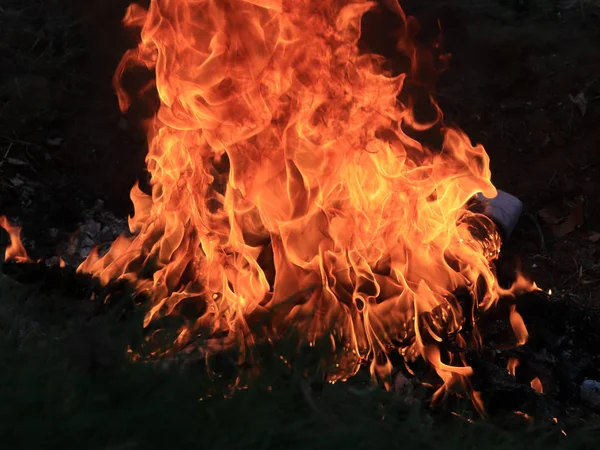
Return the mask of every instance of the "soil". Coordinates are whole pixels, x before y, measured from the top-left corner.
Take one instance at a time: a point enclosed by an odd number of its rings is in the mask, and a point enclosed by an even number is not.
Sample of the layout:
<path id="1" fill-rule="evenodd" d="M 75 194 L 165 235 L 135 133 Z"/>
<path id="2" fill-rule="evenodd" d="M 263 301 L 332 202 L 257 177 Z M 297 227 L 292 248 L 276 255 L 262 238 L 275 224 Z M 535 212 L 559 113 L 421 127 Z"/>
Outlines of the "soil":
<path id="1" fill-rule="evenodd" d="M 423 36 L 440 25 L 445 49 L 452 54 L 451 63 L 438 82 L 436 95 L 448 122 L 459 125 L 475 142 L 484 144 L 491 158 L 493 180 L 497 187 L 522 199 L 526 209 L 518 228 L 504 244 L 499 270 L 511 272 L 517 262 L 546 292 L 551 291 L 550 302 L 561 306 L 551 312 L 539 312 L 549 319 L 546 327 L 557 340 L 568 331 L 563 317 L 584 322 L 586 312 L 600 307 L 600 134 L 600 58 L 600 5 L 597 1 L 519 0 L 463 0 L 459 2 L 436 0 L 404 1 L 405 12 L 415 15 L 423 24 Z M 102 199 L 104 208 L 121 218 L 130 212 L 129 191 L 136 180 L 144 178 L 145 136 L 139 125 L 140 112 L 125 116 L 120 113 L 110 80 L 122 54 L 136 40 L 120 27 L 127 0 L 94 1 L 56 0 L 46 3 L 45 13 L 31 13 L 30 36 L 24 27 L 12 45 L 29 49 L 41 45 L 35 38 L 51 40 L 51 49 L 58 59 L 43 63 L 48 54 L 41 50 L 37 67 L 14 58 L 2 61 L 0 125 L 0 174 L 0 213 L 23 225 L 27 246 L 40 255 L 52 256 L 59 237 L 66 239 L 80 225 L 85 211 Z M 590 324 L 580 342 L 588 358 L 599 340 Z M 365 34 L 391 38 L 385 27 L 376 21 L 365 25 Z M 77 42 L 79 50 L 62 58 L 59 41 Z M 54 34 L 56 17 L 69 23 L 69 34 L 61 37 Z M 525 319 L 536 322 L 536 311 L 546 310 L 535 300 L 524 313 Z M 600 372 L 581 370 L 575 377 L 579 383 L 584 375 L 600 376 Z M 538 322 L 532 329 L 545 329 Z M 391 50 L 382 44 L 382 53 Z"/>

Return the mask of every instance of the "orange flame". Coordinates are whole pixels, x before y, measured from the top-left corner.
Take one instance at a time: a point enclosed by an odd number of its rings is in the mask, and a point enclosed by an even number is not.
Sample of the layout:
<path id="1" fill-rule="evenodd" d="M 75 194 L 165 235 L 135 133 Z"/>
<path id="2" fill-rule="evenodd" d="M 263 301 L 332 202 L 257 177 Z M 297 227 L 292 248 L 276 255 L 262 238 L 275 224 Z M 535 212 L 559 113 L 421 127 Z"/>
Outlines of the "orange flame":
<path id="1" fill-rule="evenodd" d="M 509 358 L 507 366 L 507 369 L 510 375 L 516 376 L 516 368 L 519 366 L 520 362 L 517 358 Z"/>
<path id="2" fill-rule="evenodd" d="M 522 317 L 518 312 L 515 305 L 511 305 L 510 309 L 510 313 L 509 320 L 514 332 L 518 342 L 517 342 L 519 346 L 523 345 L 527 342 L 528 338 L 528 332 Z"/>
<path id="3" fill-rule="evenodd" d="M 21 227 L 15 226 L 10 224 L 5 216 L 0 216 L 0 226 L 9 234 L 10 244 L 5 251 L 5 260 L 13 260 L 20 263 L 26 263 L 31 262 L 23 245 L 20 237 L 21 231 Z"/>
<path id="4" fill-rule="evenodd" d="M 372 376 L 389 384 L 390 352 L 399 352 L 409 362 L 421 356 L 430 362 L 444 382 L 443 390 L 456 383 L 464 385 L 471 371 L 465 362 L 439 350 L 435 343 L 460 330 L 466 318 L 456 292 L 461 287 L 474 299 L 473 311 L 493 307 L 500 297 L 533 288 L 520 277 L 510 290 L 499 287 L 491 262 L 499 255 L 500 239 L 491 220 L 468 209 L 475 194 L 495 197 L 487 153 L 459 130 L 442 125 L 442 114 L 432 98 L 425 97 L 436 114 L 428 121 L 419 120 L 415 110 L 417 100 L 404 89 L 408 81 L 417 83 L 434 56 L 413 46 L 407 19 L 395 0 L 386 1 L 405 25 L 398 47 L 411 61 L 409 73 L 393 74 L 386 69 L 383 57 L 358 51 L 362 16 L 377 5 L 369 1 L 325 0 L 152 0 L 148 10 L 131 4 L 123 22 L 141 29 L 141 43 L 126 53 L 114 77 L 120 105 L 127 110 L 131 100 L 120 85 L 123 74 L 134 65 L 153 69 L 161 105 L 149 128 L 148 166 L 152 189 L 148 195 L 135 185 L 130 194 L 136 211 L 129 223 L 133 238 L 120 237 L 104 257 L 94 251 L 78 269 L 99 277 L 102 282 L 125 278 L 153 301 L 144 323 L 178 312 L 184 301 L 196 303 L 199 317 L 180 332 L 177 344 L 182 345 L 200 333 L 213 338 L 206 341 L 207 352 L 234 346 L 241 349 L 242 358 L 257 338 L 256 322 L 265 323 L 266 332 L 280 335 L 294 326 L 310 344 L 328 335 L 337 360 L 330 381 L 352 376 L 363 362 L 370 359 Z M 440 130 L 442 143 L 427 145 L 414 138 L 419 133 Z M 522 344 L 527 335 L 519 315 L 513 308 L 510 320 Z"/>
<path id="5" fill-rule="evenodd" d="M 535 390 L 537 393 L 542 394 L 544 391 L 543 386 L 541 380 L 537 377 L 535 377 L 531 382 L 530 384 L 533 390 Z"/>
<path id="6" fill-rule="evenodd" d="M 522 417 L 528 421 L 533 421 L 533 418 L 529 415 L 528 414 L 521 411 L 515 411 L 514 414 L 518 416 Z"/>

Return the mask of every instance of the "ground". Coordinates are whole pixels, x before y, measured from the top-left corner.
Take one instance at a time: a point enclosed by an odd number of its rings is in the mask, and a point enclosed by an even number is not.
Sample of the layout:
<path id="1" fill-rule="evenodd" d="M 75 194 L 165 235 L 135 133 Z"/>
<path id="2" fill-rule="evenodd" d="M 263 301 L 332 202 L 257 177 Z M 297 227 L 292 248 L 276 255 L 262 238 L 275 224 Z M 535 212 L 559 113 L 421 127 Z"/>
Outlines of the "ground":
<path id="1" fill-rule="evenodd" d="M 600 365 L 597 361 L 600 287 L 600 183 L 600 128 L 596 126 L 600 108 L 600 4 L 595 0 L 464 0 L 460 2 L 437 0 L 404 1 L 403 6 L 422 21 L 425 33 L 440 23 L 444 46 L 453 56 L 438 84 L 437 96 L 448 122 L 457 124 L 476 142 L 483 143 L 491 158 L 494 184 L 524 201 L 525 213 L 515 232 L 504 244 L 500 270 L 511 271 L 516 261 L 551 297 L 545 304 L 535 301 L 522 307 L 525 320 L 531 322 L 536 356 L 548 344 L 550 356 L 558 360 L 565 351 L 594 361 L 569 378 L 569 389 L 554 388 L 567 397 L 554 396 L 546 407 L 576 417 L 570 428 L 598 425 L 595 415 L 577 402 L 577 392 L 569 392 L 586 377 L 600 379 Z M 494 421 L 471 424 L 459 418 L 442 419 L 393 397 L 361 388 L 355 392 L 338 385 L 307 394 L 304 382 L 286 374 L 277 391 L 258 386 L 229 400 L 209 398 L 207 406 L 198 406 L 206 375 L 137 365 L 120 359 L 135 330 L 83 301 L 98 288 L 57 270 L 24 272 L 7 265 L 0 281 L 0 335 L 6 355 L 0 400 L 5 407 L 2 434 L 14 449 L 40 446 L 31 433 L 51 437 L 51 426 L 59 429 L 51 446 L 64 445 L 68 439 L 88 443 L 90 448 L 179 447 L 209 440 L 215 447 L 271 448 L 292 444 L 301 432 L 304 440 L 293 445 L 316 445 L 318 435 L 331 434 L 328 447 L 350 443 L 368 447 L 372 441 L 387 447 L 408 441 L 417 448 L 456 448 L 470 435 L 469 448 L 476 448 L 481 435 L 498 441 L 498 448 L 530 438 L 528 429 Z M 98 206 L 121 218 L 130 212 L 129 190 L 136 180 L 144 178 L 145 137 L 138 123 L 144 111 L 120 114 L 111 84 L 112 74 L 123 52 L 135 39 L 121 28 L 120 20 L 128 1 L 9 0 L 0 7 L 0 176 L 0 213 L 23 225 L 25 240 L 33 255 L 51 257 L 85 220 L 85 212 Z M 585 448 L 578 439 L 592 439 L 597 431 L 589 430 L 560 443 L 552 433 L 552 443 L 568 448 Z M 390 38 L 384 26 L 364 29 L 372 45 Z M 549 385 L 558 384 L 560 363 L 539 363 L 555 374 L 547 377 Z M 547 343 L 566 338 L 572 342 L 559 350 Z M 348 402 L 354 406 L 352 414 L 344 416 Z M 390 52 L 384 44 L 376 51 Z"/>

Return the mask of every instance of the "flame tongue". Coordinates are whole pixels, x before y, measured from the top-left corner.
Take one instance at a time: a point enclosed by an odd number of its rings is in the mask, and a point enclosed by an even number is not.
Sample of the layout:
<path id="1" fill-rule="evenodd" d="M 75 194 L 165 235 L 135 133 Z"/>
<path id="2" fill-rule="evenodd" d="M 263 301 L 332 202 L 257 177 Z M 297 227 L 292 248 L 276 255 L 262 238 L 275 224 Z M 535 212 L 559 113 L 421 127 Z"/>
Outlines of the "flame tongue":
<path id="1" fill-rule="evenodd" d="M 134 64 L 154 68 L 161 104 L 150 128 L 147 164 L 152 177 L 151 197 L 136 187 L 131 191 L 136 213 L 129 221 L 134 238 L 120 238 L 103 258 L 93 253 L 79 269 L 97 275 L 105 282 L 120 277 L 135 282 L 141 292 L 149 293 L 153 302 L 145 324 L 159 316 L 176 312 L 182 301 L 190 298 L 199 305 L 200 319 L 179 337 L 184 340 L 201 328 L 229 337 L 223 345 L 245 345 L 251 341 L 247 319 L 257 311 L 269 311 L 275 331 L 298 327 L 310 343 L 330 334 L 337 353 L 343 354 L 333 380 L 354 374 L 363 359 L 372 358 L 374 376 L 390 370 L 385 355 L 396 346 L 408 360 L 422 355 L 430 361 L 447 384 L 470 374 L 470 368 L 449 366 L 434 344 L 463 326 L 463 311 L 453 292 L 464 287 L 484 308 L 493 305 L 500 293 L 490 262 L 497 254 L 500 240 L 489 220 L 466 209 L 469 201 L 477 192 L 493 198 L 496 191 L 490 180 L 489 159 L 482 146 L 473 146 L 461 131 L 445 128 L 441 148 L 430 148 L 411 137 L 408 129 L 424 131 L 437 125 L 441 117 L 429 124 L 417 122 L 411 102 L 398 102 L 407 74 L 393 75 L 385 71 L 383 57 L 358 52 L 362 15 L 375 4 L 363 1 L 283 0 L 153 0 L 148 11 L 132 4 L 124 22 L 142 28 L 140 45 L 126 54 L 115 76 L 121 108 L 127 108 L 130 100 L 120 86 L 121 75 Z M 416 71 L 420 56 L 409 42 L 402 43 Z M 141 276 L 151 268 L 152 277 Z"/>
<path id="2" fill-rule="evenodd" d="M 33 261 L 29 258 L 20 238 L 21 228 L 10 224 L 5 216 L 0 216 L 0 228 L 2 228 L 8 233 L 10 241 L 10 245 L 6 248 L 4 256 L 6 260 L 13 260 L 17 262 L 24 263 L 32 262 Z"/>

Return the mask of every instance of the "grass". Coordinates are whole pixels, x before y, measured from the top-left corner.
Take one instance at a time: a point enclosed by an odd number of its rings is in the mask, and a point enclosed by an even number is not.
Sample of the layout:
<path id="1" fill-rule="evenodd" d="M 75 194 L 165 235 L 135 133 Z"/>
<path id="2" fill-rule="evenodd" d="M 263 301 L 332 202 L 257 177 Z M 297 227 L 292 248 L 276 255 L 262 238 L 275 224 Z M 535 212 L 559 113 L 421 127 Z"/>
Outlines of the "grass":
<path id="1" fill-rule="evenodd" d="M 126 356 L 128 346 L 141 343 L 141 315 L 134 311 L 125 318 L 116 314 L 114 308 L 92 307 L 102 296 L 89 300 L 90 288 L 67 280 L 70 276 L 57 272 L 51 276 L 63 277 L 62 286 L 51 286 L 46 282 L 20 283 L 0 273 L 0 350 L 2 354 L 0 374 L 0 432 L 4 449 L 62 449 L 71 445 L 89 449 L 176 449 L 191 448 L 214 449 L 330 449 L 334 448 L 475 449 L 544 448 L 571 449 L 588 448 L 599 436 L 600 428 L 581 430 L 563 438 L 556 426 L 524 424 L 510 413 L 504 418 L 466 420 L 469 411 L 461 411 L 463 418 L 452 415 L 446 408 L 435 410 L 429 409 L 424 398 L 415 398 L 410 402 L 401 394 L 387 392 L 369 384 L 362 372 L 348 383 L 324 384 L 300 376 L 300 366 L 289 367 L 275 363 L 266 363 L 259 376 L 244 389 L 231 392 L 199 365 L 134 362 Z M 129 296 L 124 291 L 121 301 Z"/>

